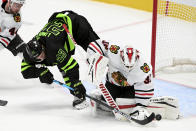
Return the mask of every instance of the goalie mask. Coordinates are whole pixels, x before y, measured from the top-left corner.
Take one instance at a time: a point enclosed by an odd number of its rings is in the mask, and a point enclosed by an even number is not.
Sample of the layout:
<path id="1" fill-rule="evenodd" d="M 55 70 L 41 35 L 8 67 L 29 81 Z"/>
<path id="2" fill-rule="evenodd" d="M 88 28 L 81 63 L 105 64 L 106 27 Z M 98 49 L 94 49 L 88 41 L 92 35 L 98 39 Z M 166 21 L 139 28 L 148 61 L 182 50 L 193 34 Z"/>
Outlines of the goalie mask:
<path id="1" fill-rule="evenodd" d="M 124 49 L 123 48 L 120 52 L 120 56 L 121 60 L 125 67 L 129 69 L 130 70 L 131 70 L 133 66 L 134 66 L 136 62 L 139 58 L 139 51 L 129 46 L 125 46 Z"/>
<path id="2" fill-rule="evenodd" d="M 44 50 L 44 46 L 38 41 L 34 38 L 32 40 L 28 42 L 26 47 L 24 55 L 25 53 L 28 57 L 29 58 L 32 60 L 30 61 L 39 62 L 43 61 L 43 59 L 38 59 L 38 58 Z"/>

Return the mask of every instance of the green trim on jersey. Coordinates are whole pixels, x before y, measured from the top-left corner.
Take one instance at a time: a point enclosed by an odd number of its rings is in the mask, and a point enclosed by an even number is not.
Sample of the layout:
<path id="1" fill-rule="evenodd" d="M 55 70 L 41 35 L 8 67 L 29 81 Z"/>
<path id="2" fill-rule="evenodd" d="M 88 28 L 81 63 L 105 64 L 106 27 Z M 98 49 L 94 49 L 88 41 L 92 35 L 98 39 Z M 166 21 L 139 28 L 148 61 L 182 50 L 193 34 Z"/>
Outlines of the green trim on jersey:
<path id="1" fill-rule="evenodd" d="M 45 70 L 39 74 L 41 75 L 39 76 L 42 76 L 46 74 L 49 70 L 47 69 Z"/>
<path id="2" fill-rule="evenodd" d="M 75 45 L 73 41 L 70 37 L 73 37 L 72 28 L 72 22 L 70 17 L 65 14 L 60 13 L 55 17 L 58 18 L 62 18 L 67 25 L 69 27 L 67 27 L 71 36 L 69 36 L 68 32 L 67 34 L 70 48 L 70 51 L 73 51 L 75 49 Z M 67 51 L 68 51 L 67 44 L 65 43 L 64 47 L 66 50 Z"/>
<path id="3" fill-rule="evenodd" d="M 76 60 L 71 57 L 65 66 L 61 68 L 64 72 L 68 72 L 67 71 L 72 69 L 78 64 Z"/>
<path id="4" fill-rule="evenodd" d="M 31 67 L 33 67 L 26 62 L 22 62 L 21 65 L 21 72 L 25 71 L 26 70 Z"/>
<path id="5" fill-rule="evenodd" d="M 73 69 L 78 63 L 75 61 L 75 63 L 70 66 L 70 67 L 65 70 L 67 71 Z"/>
<path id="6" fill-rule="evenodd" d="M 65 66 L 60 69 L 65 70 L 67 66 L 68 67 L 74 59 L 71 57 Z"/>
<path id="7" fill-rule="evenodd" d="M 78 65 L 77 61 L 74 59 L 72 58 L 74 57 L 70 57 L 70 58 L 66 64 L 65 66 L 61 67 L 61 70 L 65 72 L 65 73 L 74 68 Z M 66 84 L 69 86 L 72 84 L 70 78 L 68 76 L 64 75 L 63 77 Z"/>
<path id="8" fill-rule="evenodd" d="M 69 77 L 65 77 L 64 80 L 66 84 L 66 85 L 70 86 L 71 84 Z"/>

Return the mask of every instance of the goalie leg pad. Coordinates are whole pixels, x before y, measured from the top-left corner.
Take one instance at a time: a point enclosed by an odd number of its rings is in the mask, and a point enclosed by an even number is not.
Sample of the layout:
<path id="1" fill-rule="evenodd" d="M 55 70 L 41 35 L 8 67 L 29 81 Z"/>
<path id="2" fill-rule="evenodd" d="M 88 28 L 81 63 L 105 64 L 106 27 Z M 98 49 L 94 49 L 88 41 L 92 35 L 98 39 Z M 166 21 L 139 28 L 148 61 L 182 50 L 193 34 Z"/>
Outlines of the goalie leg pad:
<path id="1" fill-rule="evenodd" d="M 127 98 L 118 98 L 117 97 L 116 102 L 118 105 L 119 109 L 123 112 L 127 114 L 130 114 L 132 118 L 133 117 L 135 119 L 139 120 L 143 120 L 150 116 L 151 113 L 149 113 L 145 106 L 140 105 L 136 104 L 136 100 L 135 99 Z M 126 118 L 121 115 L 115 115 L 116 119 L 126 121 L 124 120 L 128 120 Z"/>
<path id="2" fill-rule="evenodd" d="M 150 101 L 148 108 L 147 107 L 148 112 L 154 112 L 156 115 L 159 114 L 163 117 L 161 118 L 174 120 L 176 119 L 179 119 L 180 113 L 179 108 L 178 99 L 174 98 L 175 97 L 165 96 L 161 96 L 163 97 L 159 97 L 151 98 Z"/>
<path id="3" fill-rule="evenodd" d="M 120 110 L 127 114 L 129 114 L 133 111 L 132 110 L 136 105 L 135 100 L 130 98 L 116 98 L 116 102 Z"/>

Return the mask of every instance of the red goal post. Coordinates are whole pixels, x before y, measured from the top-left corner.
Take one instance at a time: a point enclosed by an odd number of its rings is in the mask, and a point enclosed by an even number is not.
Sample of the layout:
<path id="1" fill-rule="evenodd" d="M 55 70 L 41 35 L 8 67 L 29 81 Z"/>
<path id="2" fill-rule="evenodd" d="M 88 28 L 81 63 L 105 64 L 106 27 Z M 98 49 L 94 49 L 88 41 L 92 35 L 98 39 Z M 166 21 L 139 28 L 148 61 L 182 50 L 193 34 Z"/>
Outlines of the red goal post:
<path id="1" fill-rule="evenodd" d="M 151 62 L 153 69 L 153 74 L 155 77 L 155 73 L 164 70 L 170 72 L 168 73 L 177 72 L 196 71 L 196 0 L 153 0 L 153 10 L 152 33 L 152 39 L 151 58 Z"/>

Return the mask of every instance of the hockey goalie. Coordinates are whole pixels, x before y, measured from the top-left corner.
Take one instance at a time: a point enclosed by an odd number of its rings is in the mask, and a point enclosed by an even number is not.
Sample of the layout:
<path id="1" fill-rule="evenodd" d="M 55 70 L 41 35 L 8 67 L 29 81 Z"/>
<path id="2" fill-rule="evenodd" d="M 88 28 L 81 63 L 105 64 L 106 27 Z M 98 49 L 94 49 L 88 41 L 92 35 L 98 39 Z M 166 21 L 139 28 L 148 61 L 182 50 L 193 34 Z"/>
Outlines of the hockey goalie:
<path id="1" fill-rule="evenodd" d="M 152 68 L 150 64 L 145 60 L 143 58 L 140 52 L 136 49 L 129 45 L 124 46 L 115 44 L 112 44 L 108 42 L 99 40 L 90 44 L 87 50 L 87 61 L 89 64 L 88 78 L 92 83 L 96 85 L 96 89 L 92 91 L 91 96 L 96 98 L 105 102 L 111 106 L 119 109 L 123 112 L 132 115 L 136 119 L 142 120 L 149 116 L 153 112 L 158 115 L 165 119 L 179 119 L 179 107 L 177 99 L 169 96 L 154 97 L 154 89 L 152 77 Z M 108 112 L 108 110 L 101 105 L 91 101 L 92 111 L 94 115 L 98 114 L 101 112 Z M 126 118 L 114 112 L 115 118 L 119 120 L 126 120 Z"/>

